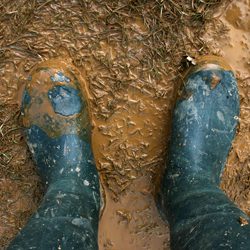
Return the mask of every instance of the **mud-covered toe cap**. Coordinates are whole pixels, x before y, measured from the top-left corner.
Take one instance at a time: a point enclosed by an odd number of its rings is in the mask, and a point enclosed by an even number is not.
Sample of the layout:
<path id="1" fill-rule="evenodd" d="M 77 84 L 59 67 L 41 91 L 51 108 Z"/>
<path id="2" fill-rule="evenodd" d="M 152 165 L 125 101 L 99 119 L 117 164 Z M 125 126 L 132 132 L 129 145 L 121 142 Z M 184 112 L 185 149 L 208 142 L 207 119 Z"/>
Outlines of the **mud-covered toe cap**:
<path id="1" fill-rule="evenodd" d="M 232 70 L 231 66 L 227 63 L 223 57 L 211 55 L 204 55 L 206 56 L 201 56 L 196 59 L 196 65 L 190 69 L 187 73 L 187 75 L 193 72 L 195 72 L 206 69 L 224 69 L 222 70 L 232 71 Z"/>
<path id="2" fill-rule="evenodd" d="M 186 100 L 195 98 L 202 99 L 199 101 L 210 99 L 215 95 L 218 97 L 210 101 L 218 101 L 227 106 L 228 104 L 230 107 L 230 102 L 235 101 L 234 106 L 237 112 L 239 111 L 239 101 L 238 92 L 237 81 L 231 67 L 227 64 L 223 58 L 215 56 L 204 56 L 197 59 L 197 65 L 191 69 L 186 73 L 181 95 L 179 99 Z M 223 101 L 224 98 L 228 100 Z"/>
<path id="3" fill-rule="evenodd" d="M 29 78 L 27 80 L 22 100 L 22 119 L 24 127 L 28 128 L 33 125 L 40 127 L 51 137 L 56 137 L 63 134 L 78 134 L 83 132 L 90 133 L 90 118 L 88 112 L 86 84 L 77 69 L 68 61 L 64 61 L 60 59 L 52 59 L 37 65 L 32 71 Z"/>

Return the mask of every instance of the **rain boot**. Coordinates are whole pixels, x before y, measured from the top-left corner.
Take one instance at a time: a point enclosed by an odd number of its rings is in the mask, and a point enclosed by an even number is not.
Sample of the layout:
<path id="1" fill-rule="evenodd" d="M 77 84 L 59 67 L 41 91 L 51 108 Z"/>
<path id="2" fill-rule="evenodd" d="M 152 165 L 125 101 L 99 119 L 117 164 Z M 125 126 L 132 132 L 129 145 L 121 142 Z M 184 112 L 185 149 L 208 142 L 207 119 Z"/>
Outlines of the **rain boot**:
<path id="1" fill-rule="evenodd" d="M 74 66 L 68 61 L 63 61 L 59 59 L 55 59 L 37 65 L 32 71 L 23 94 L 21 115 L 24 128 L 24 135 L 40 176 L 46 188 L 44 197 L 38 209 L 25 226 L 10 244 L 8 249 L 18 249 L 22 250 L 33 249 L 46 250 L 63 249 L 68 250 L 72 249 L 93 250 L 98 249 L 97 239 L 100 203 L 99 180 L 92 153 L 90 135 L 90 120 L 86 98 L 86 84 Z"/>
<path id="2" fill-rule="evenodd" d="M 222 249 L 245 250 L 250 249 L 250 218 L 232 202 L 219 187 L 221 175 L 225 165 L 235 134 L 238 122 L 239 110 L 239 99 L 236 79 L 231 69 L 220 57 L 203 57 L 198 62 L 197 66 L 188 73 L 185 79 L 182 93 L 175 106 L 173 117 L 171 138 L 166 170 L 163 178 L 158 205 L 161 214 L 168 221 L 170 228 L 171 250 L 218 250 Z"/>

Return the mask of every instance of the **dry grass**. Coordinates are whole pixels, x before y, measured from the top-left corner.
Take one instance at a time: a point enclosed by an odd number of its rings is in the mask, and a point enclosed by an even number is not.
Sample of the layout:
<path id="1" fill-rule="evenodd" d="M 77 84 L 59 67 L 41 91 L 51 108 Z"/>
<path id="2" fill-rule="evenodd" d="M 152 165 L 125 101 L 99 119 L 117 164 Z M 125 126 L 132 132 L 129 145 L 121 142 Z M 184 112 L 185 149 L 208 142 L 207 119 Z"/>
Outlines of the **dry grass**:
<path id="1" fill-rule="evenodd" d="M 0 105 L 0 205 L 0 215 L 1 213 L 0 222 L 1 226 L 0 227 L 0 248 L 6 245 L 11 237 L 25 224 L 28 218 L 36 208 L 41 196 L 41 185 L 27 151 L 18 123 L 19 110 L 17 105 L 12 105 Z"/>

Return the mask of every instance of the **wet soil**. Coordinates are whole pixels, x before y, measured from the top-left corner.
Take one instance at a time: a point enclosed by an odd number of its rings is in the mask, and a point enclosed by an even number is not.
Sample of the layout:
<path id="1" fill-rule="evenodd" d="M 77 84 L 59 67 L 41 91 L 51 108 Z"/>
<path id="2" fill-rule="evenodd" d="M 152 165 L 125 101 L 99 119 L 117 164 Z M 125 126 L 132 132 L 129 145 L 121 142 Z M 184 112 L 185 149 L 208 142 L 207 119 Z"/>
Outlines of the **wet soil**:
<path id="1" fill-rule="evenodd" d="M 0 179 L 0 248 L 4 248 L 26 222 L 38 205 L 42 195 L 42 187 L 23 139 L 18 118 L 17 94 L 32 67 L 38 62 L 55 57 L 71 57 L 75 65 L 84 76 L 89 88 L 93 127 L 92 141 L 96 163 L 101 177 L 105 206 L 100 220 L 99 237 L 99 248 L 105 250 L 150 249 L 154 250 L 169 249 L 169 232 L 167 224 L 160 218 L 154 201 L 166 156 L 171 124 L 171 113 L 179 86 L 182 81 L 184 68 L 190 64 L 190 60 L 182 60 L 187 56 L 195 59 L 198 55 L 210 53 L 224 56 L 235 71 L 238 79 L 241 101 L 240 125 L 222 180 L 222 188 L 237 205 L 250 215 L 250 169 L 249 165 L 250 137 L 250 116 L 249 89 L 250 83 L 249 22 L 250 0 L 232 1 L 226 1 L 215 8 L 203 5 L 195 6 L 192 0 L 187 6 L 183 4 L 183 10 L 186 15 L 182 16 L 179 4 L 164 3 L 155 6 L 155 1 L 129 3 L 123 0 L 116 3 L 92 1 L 21 1 L 19 6 L 7 1 L 0 6 L 2 23 L 0 37 L 1 41 L 0 58 Z"/>

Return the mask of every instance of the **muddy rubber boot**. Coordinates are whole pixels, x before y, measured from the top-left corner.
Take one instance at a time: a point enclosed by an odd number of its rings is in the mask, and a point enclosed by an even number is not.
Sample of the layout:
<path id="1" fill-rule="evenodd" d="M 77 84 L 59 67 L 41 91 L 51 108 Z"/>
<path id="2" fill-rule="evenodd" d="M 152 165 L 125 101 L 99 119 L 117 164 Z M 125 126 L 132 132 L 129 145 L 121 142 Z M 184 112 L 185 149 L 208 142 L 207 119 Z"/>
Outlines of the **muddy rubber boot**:
<path id="1" fill-rule="evenodd" d="M 169 155 L 160 193 L 159 206 L 160 212 L 169 221 L 171 238 L 171 249 L 209 250 L 230 249 L 237 250 L 250 249 L 250 218 L 238 208 L 219 188 L 220 178 L 237 128 L 239 111 L 239 100 L 236 80 L 230 68 L 218 57 L 202 57 L 197 66 L 186 77 L 181 98 L 177 101 L 173 117 L 172 131 Z"/>
<path id="2" fill-rule="evenodd" d="M 89 250 L 98 249 L 97 239 L 100 203 L 99 183 L 98 174 L 94 163 L 90 140 L 90 127 L 87 103 L 84 97 L 86 93 L 84 89 L 85 83 L 75 68 L 68 62 L 61 62 L 61 60 L 50 60 L 39 65 L 33 70 L 24 92 L 22 104 L 22 118 L 25 129 L 25 136 L 39 173 L 46 186 L 46 192 L 39 208 L 26 225 L 11 243 L 8 249 L 39 249 L 43 250 L 62 249 L 78 249 Z"/>

